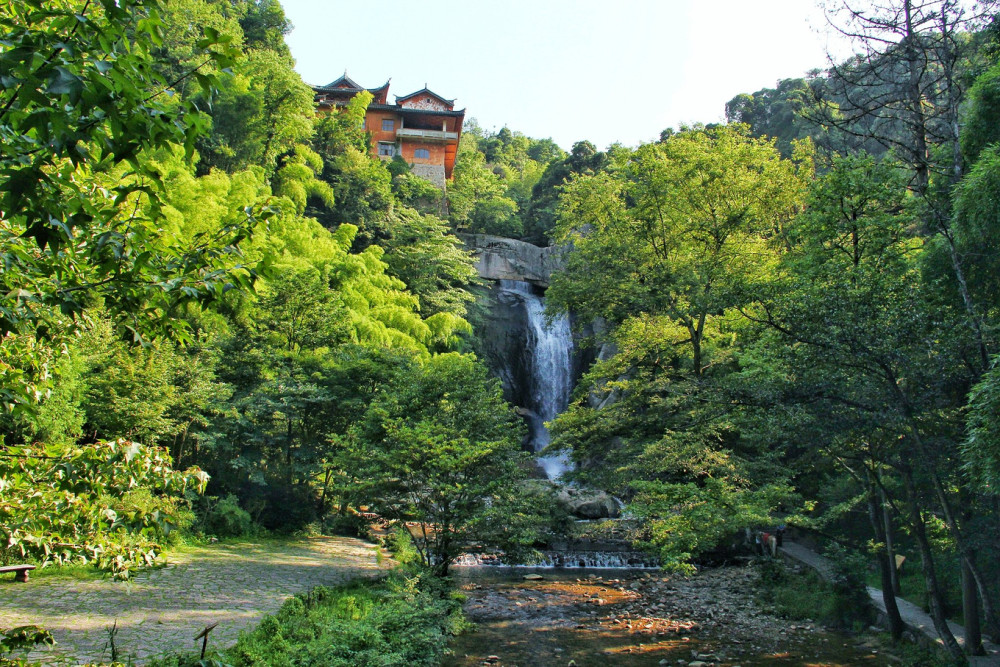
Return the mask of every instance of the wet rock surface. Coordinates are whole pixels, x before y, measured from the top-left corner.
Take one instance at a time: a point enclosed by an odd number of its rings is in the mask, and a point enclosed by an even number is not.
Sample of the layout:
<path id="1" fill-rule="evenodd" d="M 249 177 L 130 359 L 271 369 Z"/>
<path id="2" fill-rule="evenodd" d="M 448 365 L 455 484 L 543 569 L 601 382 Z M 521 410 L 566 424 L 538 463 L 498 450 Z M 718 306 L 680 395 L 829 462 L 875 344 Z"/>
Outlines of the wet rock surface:
<path id="1" fill-rule="evenodd" d="M 617 518 L 620 514 L 620 508 L 618 502 L 609 494 L 603 491 L 590 489 L 580 489 L 568 487 L 562 487 L 557 495 L 556 502 L 569 514 L 580 519 L 591 520 L 610 518 Z"/>
<path id="2" fill-rule="evenodd" d="M 523 573 L 507 576 L 466 573 L 458 585 L 467 596 L 465 611 L 478 629 L 457 639 L 446 665 L 588 665 L 626 664 L 633 665 L 737 666 L 760 665 L 888 665 L 894 662 L 859 638 L 832 632 L 811 622 L 797 622 L 778 618 L 764 611 L 755 598 L 757 572 L 753 567 L 727 567 L 706 570 L 692 577 L 618 571 L 593 574 L 570 571 L 541 571 L 542 579 L 526 580 Z"/>

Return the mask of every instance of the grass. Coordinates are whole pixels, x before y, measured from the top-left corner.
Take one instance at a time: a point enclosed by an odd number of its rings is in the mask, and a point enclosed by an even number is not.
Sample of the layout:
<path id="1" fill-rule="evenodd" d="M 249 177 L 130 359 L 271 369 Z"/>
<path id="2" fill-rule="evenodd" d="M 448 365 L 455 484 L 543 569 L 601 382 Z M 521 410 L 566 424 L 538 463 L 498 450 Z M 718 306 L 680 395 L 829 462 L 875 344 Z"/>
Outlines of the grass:
<path id="1" fill-rule="evenodd" d="M 70 580 L 87 581 L 104 579 L 109 574 L 90 564 L 75 563 L 61 566 L 51 564 L 45 567 L 33 570 L 29 574 L 30 580 Z"/>
<path id="2" fill-rule="evenodd" d="M 827 582 L 810 568 L 796 573 L 777 560 L 766 560 L 761 563 L 760 587 L 762 600 L 780 617 L 796 620 L 808 620 L 830 627 L 854 631 L 864 630 L 874 619 L 868 597 L 860 581 L 852 583 L 848 578 L 839 579 L 837 583 Z"/>
<path id="3" fill-rule="evenodd" d="M 450 636 L 466 628 L 459 601 L 441 582 L 424 575 L 407 575 L 398 571 L 382 579 L 358 581 L 334 588 L 321 587 L 289 599 L 276 614 L 265 617 L 254 631 L 242 635 L 235 646 L 202 662 L 196 655 L 176 655 L 152 662 L 150 667 L 192 667 L 209 664 L 219 667 L 259 667 L 274 665 L 323 665 L 331 667 L 359 667 L 428 666 L 440 664 Z"/>

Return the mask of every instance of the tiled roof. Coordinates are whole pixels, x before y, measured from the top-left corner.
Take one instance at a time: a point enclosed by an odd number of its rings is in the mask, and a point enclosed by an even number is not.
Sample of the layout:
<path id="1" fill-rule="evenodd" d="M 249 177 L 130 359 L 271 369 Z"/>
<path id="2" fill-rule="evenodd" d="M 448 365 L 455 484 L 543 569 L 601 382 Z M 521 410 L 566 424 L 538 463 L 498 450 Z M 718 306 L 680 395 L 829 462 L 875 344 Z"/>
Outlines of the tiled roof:
<path id="1" fill-rule="evenodd" d="M 397 104 L 401 101 L 414 97 L 421 94 L 428 94 L 445 103 L 450 105 L 454 103 L 455 99 L 450 99 L 444 98 L 431 90 L 425 86 L 425 87 L 408 95 L 400 96 L 396 96 Z"/>

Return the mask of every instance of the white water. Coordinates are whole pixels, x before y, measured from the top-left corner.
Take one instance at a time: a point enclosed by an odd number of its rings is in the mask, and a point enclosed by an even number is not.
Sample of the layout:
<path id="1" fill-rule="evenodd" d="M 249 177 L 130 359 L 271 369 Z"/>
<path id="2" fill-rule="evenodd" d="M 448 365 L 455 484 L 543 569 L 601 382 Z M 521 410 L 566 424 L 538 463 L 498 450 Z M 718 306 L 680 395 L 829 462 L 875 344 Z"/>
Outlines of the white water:
<path id="1" fill-rule="evenodd" d="M 572 373 L 571 358 L 573 347 L 569 318 L 565 313 L 547 322 L 544 299 L 533 292 L 531 284 L 521 281 L 500 280 L 500 287 L 504 291 L 518 295 L 525 305 L 529 327 L 527 346 L 531 361 L 532 383 L 528 418 L 531 430 L 531 444 L 534 451 L 539 452 L 550 443 L 550 435 L 545 423 L 550 421 L 567 408 L 572 387 Z M 538 462 L 550 480 L 556 481 L 571 465 L 565 453 L 554 456 L 539 457 Z"/>
<path id="2" fill-rule="evenodd" d="M 536 563 L 521 565 L 508 565 L 503 563 L 498 555 L 469 553 L 463 554 L 451 562 L 453 567 L 492 567 L 531 568 L 570 568 L 621 569 L 659 569 L 658 561 L 640 552 L 562 551 L 548 551 L 542 553 L 542 560 Z"/>

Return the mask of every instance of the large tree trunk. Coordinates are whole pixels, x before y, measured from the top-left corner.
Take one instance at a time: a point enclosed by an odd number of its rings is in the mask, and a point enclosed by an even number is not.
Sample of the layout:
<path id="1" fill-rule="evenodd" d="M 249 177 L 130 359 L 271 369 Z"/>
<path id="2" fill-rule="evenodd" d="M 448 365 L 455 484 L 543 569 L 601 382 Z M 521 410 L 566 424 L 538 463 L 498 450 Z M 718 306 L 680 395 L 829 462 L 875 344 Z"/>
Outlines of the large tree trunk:
<path id="1" fill-rule="evenodd" d="M 938 475 L 932 471 L 931 475 L 937 497 L 945 518 L 945 522 L 955 543 L 963 563 L 963 575 L 967 571 L 977 586 L 979 596 L 982 602 L 987 630 L 991 638 L 1000 638 L 1000 619 L 991 589 L 976 561 L 974 552 L 966 540 Z"/>
<path id="2" fill-rule="evenodd" d="M 905 464 L 901 469 L 907 500 L 908 519 L 913 536 L 918 546 L 927 597 L 929 602 L 931 616 L 936 630 L 950 656 L 957 660 L 962 660 L 964 656 L 961 648 L 947 625 L 943 600 L 933 561 L 933 557 L 915 487 L 910 468 Z"/>
<path id="3" fill-rule="evenodd" d="M 912 163 L 915 173 L 914 187 L 921 197 L 927 197 L 930 179 L 930 170 L 927 134 L 927 119 L 925 113 L 925 99 L 921 89 L 922 69 L 924 61 L 920 54 L 920 38 L 914 26 L 913 5 L 912 0 L 904 0 L 904 36 L 901 42 L 903 56 L 908 70 L 908 79 L 904 85 L 910 118 L 909 122 L 912 135 L 911 154 Z"/>
<path id="4" fill-rule="evenodd" d="M 870 520 L 875 536 L 876 542 L 882 544 L 885 548 L 878 549 L 876 553 L 881 579 L 881 588 L 891 635 L 894 642 L 898 642 L 902 637 L 905 627 L 900 615 L 892 585 L 892 573 L 895 569 L 891 551 L 886 540 L 886 535 L 879 505 L 875 482 L 872 473 L 869 473 L 868 503 Z"/>
<path id="5" fill-rule="evenodd" d="M 966 652 L 970 655 L 986 655 L 985 651 L 982 645 L 982 638 L 980 629 L 979 600 L 977 586 L 968 564 L 963 561 L 961 569 L 961 583 L 965 631 L 965 644 Z"/>
<path id="6" fill-rule="evenodd" d="M 905 37 L 902 43 L 909 75 L 905 88 L 909 108 L 912 137 L 912 158 L 915 175 L 914 183 L 917 194 L 928 202 L 933 225 L 944 237 L 947 242 L 952 267 L 963 303 L 974 334 L 984 371 L 988 366 L 988 354 L 979 317 L 967 285 L 964 269 L 948 224 L 948 213 L 935 206 L 929 199 L 930 171 L 930 155 L 928 141 L 928 119 L 924 111 L 926 102 L 920 83 L 927 59 L 921 54 L 920 36 L 914 28 L 912 12 L 912 0 L 904 0 Z M 942 35 L 942 39 L 947 39 L 949 35 Z"/>
<path id="7" fill-rule="evenodd" d="M 884 529 L 886 552 L 888 558 L 891 565 L 890 571 L 891 589 L 894 595 L 901 595 L 901 588 L 899 578 L 899 573 L 895 558 L 894 539 L 894 528 L 889 510 L 889 505 L 887 496 L 884 490 L 880 486 L 879 491 L 880 496 L 882 521 L 884 525 Z"/>

